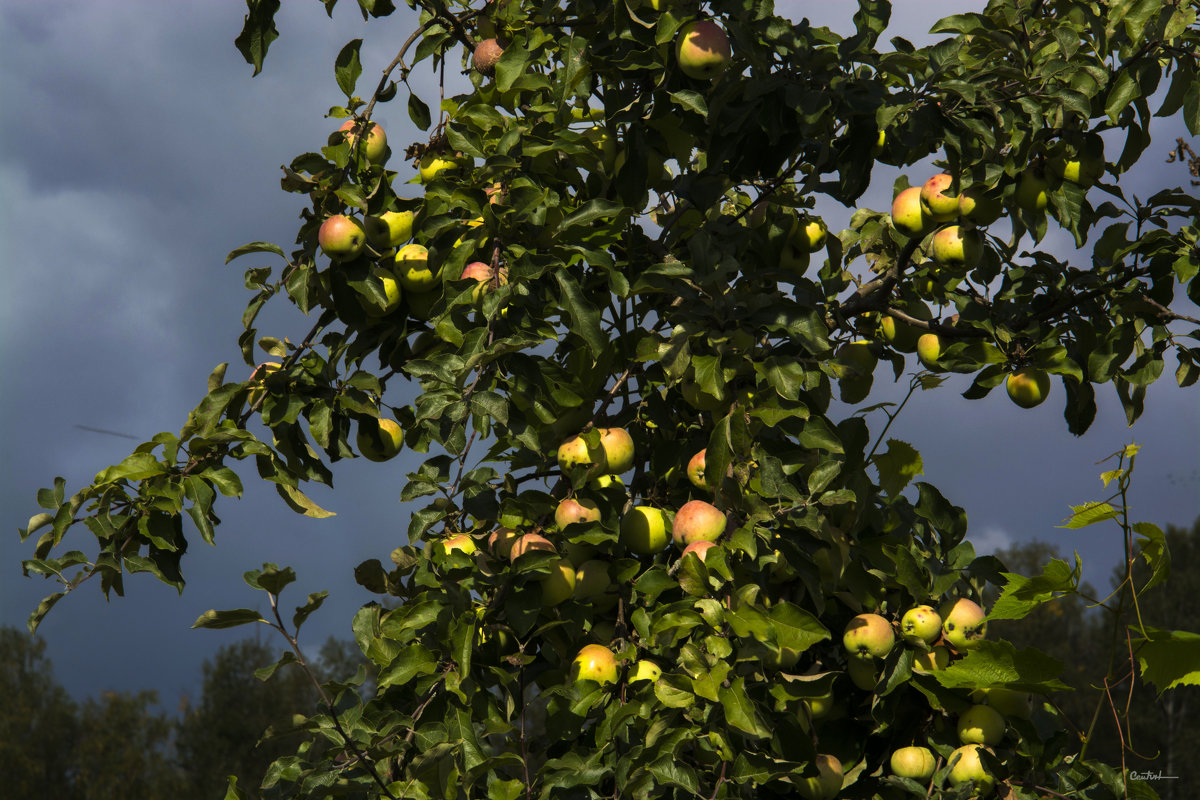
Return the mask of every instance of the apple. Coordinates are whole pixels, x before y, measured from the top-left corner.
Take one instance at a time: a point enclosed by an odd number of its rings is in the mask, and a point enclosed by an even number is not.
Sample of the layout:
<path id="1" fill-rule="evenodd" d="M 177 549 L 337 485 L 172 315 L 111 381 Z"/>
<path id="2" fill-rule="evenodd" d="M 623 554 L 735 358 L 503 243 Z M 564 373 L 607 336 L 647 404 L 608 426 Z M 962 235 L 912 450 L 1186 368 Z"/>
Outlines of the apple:
<path id="1" fill-rule="evenodd" d="M 1063 180 L 1088 188 L 1095 184 L 1104 175 L 1106 168 L 1103 153 L 1103 141 L 1097 135 L 1089 135 L 1080 147 L 1066 142 L 1059 142 L 1051 151 L 1048 166 L 1052 173 Z"/>
<path id="2" fill-rule="evenodd" d="M 891 316 L 885 315 L 880 322 L 880 331 L 884 340 L 899 352 L 911 353 L 916 351 L 918 340 L 923 331 L 908 323 L 903 322 Z M 915 303 L 899 308 L 915 319 L 928 320 L 932 318 L 932 313 L 923 303 Z"/>
<path id="3" fill-rule="evenodd" d="M 943 636 L 957 651 L 973 648 L 986 634 L 986 614 L 978 604 L 964 597 L 944 603 L 940 611 L 943 622 Z"/>
<path id="4" fill-rule="evenodd" d="M 362 226 L 356 219 L 340 214 L 335 214 L 326 219 L 318 229 L 318 242 L 323 252 L 333 260 L 345 260 L 357 256 L 362 250 L 366 242 L 366 236 Z"/>
<path id="5" fill-rule="evenodd" d="M 944 349 L 942 339 L 938 334 L 930 332 L 922 335 L 918 338 L 916 350 L 919 361 L 928 369 L 938 372 L 941 368 L 938 361 Z"/>
<path id="6" fill-rule="evenodd" d="M 680 69 L 688 77 L 699 80 L 710 80 L 715 78 L 727 68 L 732 54 L 730 43 L 726 33 L 719 25 L 711 20 L 700 20 L 687 23 L 681 28 L 676 41 L 675 52 Z"/>
<path id="7" fill-rule="evenodd" d="M 818 777 L 798 778 L 794 779 L 797 793 L 807 800 L 832 800 L 841 788 L 844 780 L 843 768 L 839 760 L 834 755 L 820 754 L 815 757 L 815 765 L 818 771 Z"/>
<path id="8" fill-rule="evenodd" d="M 950 783 L 956 787 L 968 781 L 974 781 L 976 789 L 982 794 L 988 794 L 994 786 L 995 779 L 985 768 L 978 753 L 984 748 L 979 744 L 966 744 L 953 751 L 950 757 L 949 763 L 953 764 L 948 776 Z"/>
<path id="9" fill-rule="evenodd" d="M 705 481 L 706 455 L 706 448 L 692 456 L 687 465 L 686 470 L 688 478 L 692 485 L 699 489 L 708 489 L 707 485 Z"/>
<path id="10" fill-rule="evenodd" d="M 455 169 L 458 165 L 457 160 L 452 156 L 431 152 L 427 152 L 418 162 L 418 171 L 422 182 L 427 184 L 443 172 Z"/>
<path id="11" fill-rule="evenodd" d="M 825 243 L 828 231 L 826 223 L 821 219 L 804 215 L 798 218 L 789 237 L 789 241 L 794 247 L 807 253 L 813 253 L 820 249 Z"/>
<path id="12" fill-rule="evenodd" d="M 598 522 L 601 518 L 601 512 L 599 506 L 593 500 L 586 498 L 566 498 L 559 503 L 555 512 L 555 521 L 560 528 L 564 528 L 571 524 L 583 522 Z"/>
<path id="13" fill-rule="evenodd" d="M 958 212 L 961 219 L 971 222 L 978 226 L 985 226 L 994 222 L 1001 216 L 1003 209 L 1002 204 L 997 194 L 989 191 L 986 187 L 977 185 L 966 188 L 959 196 L 958 203 Z"/>
<path id="14" fill-rule="evenodd" d="M 474 280 L 478 283 L 472 290 L 472 300 L 477 303 L 482 299 L 483 295 L 498 287 L 508 285 L 508 271 L 506 267 L 501 267 L 497 270 L 493 271 L 490 264 L 477 261 L 468 263 L 464 268 L 460 278 Z"/>
<path id="15" fill-rule="evenodd" d="M 431 291 L 439 282 L 439 272 L 429 266 L 428 251 L 422 244 L 407 244 L 397 252 L 394 259 L 394 273 L 404 289 L 414 293 L 423 293 Z"/>
<path id="16" fill-rule="evenodd" d="M 648 506 L 636 506 L 622 517 L 620 524 L 620 540 L 630 551 L 640 555 L 653 555 L 665 548 L 670 540 L 666 527 L 666 515 L 661 509 Z"/>
<path id="17" fill-rule="evenodd" d="M 589 680 L 602 684 L 615 683 L 617 679 L 617 667 L 615 655 L 609 648 L 599 644 L 590 644 L 583 647 L 572 662 L 571 670 L 574 681 Z"/>
<path id="18" fill-rule="evenodd" d="M 634 683 L 640 681 L 645 681 L 656 682 L 661 675 L 662 670 L 655 662 L 643 659 L 640 659 L 635 663 L 631 677 L 629 679 L 629 683 Z"/>
<path id="19" fill-rule="evenodd" d="M 552 566 L 550 574 L 541 580 L 541 587 L 543 606 L 548 607 L 557 606 L 572 596 L 575 591 L 577 578 L 575 568 L 565 559 L 560 559 Z"/>
<path id="20" fill-rule="evenodd" d="M 982 238 L 977 230 L 956 225 L 950 225 L 939 230 L 932 238 L 931 255 L 938 264 L 949 267 L 976 266 L 983 254 Z"/>
<path id="21" fill-rule="evenodd" d="M 382 126 L 372 120 L 365 123 L 368 131 L 364 153 L 368 161 L 373 164 L 380 164 L 386 160 L 387 152 L 387 138 Z M 347 119 L 337 130 L 344 134 L 344 138 L 353 148 L 358 135 L 352 131 L 357 123 L 354 119 Z"/>
<path id="22" fill-rule="evenodd" d="M 935 222 L 941 223 L 948 222 L 956 218 L 959 213 L 959 200 L 958 196 L 946 193 L 953 183 L 953 176 L 943 173 L 929 178 L 921 188 L 920 197 L 921 208 L 924 216 Z"/>
<path id="23" fill-rule="evenodd" d="M 832 693 L 828 693 L 819 697 L 808 698 L 804 701 L 808 707 L 811 718 L 815 720 L 828 717 L 834 709 L 833 698 Z"/>
<path id="24" fill-rule="evenodd" d="M 911 671 L 918 673 L 924 673 L 942 670 L 948 666 L 950 661 L 950 653 L 948 648 L 942 645 L 936 645 L 930 651 L 915 653 Z"/>
<path id="25" fill-rule="evenodd" d="M 893 227 L 902 233 L 911 237 L 923 237 L 928 231 L 930 221 L 926 219 L 920 203 L 921 187 L 911 187 L 900 192 L 893 201 L 891 212 L 891 216 Z"/>
<path id="26" fill-rule="evenodd" d="M 707 551 L 714 547 L 720 546 L 712 541 L 701 540 L 695 541 L 687 545 L 683 550 L 680 557 L 681 561 L 685 557 L 690 553 L 694 553 L 703 563 L 706 559 Z"/>
<path id="27" fill-rule="evenodd" d="M 1032 705 L 1033 699 L 1031 694 L 1003 687 L 994 687 L 985 690 L 984 699 L 986 704 L 994 708 L 1006 717 L 1015 717 L 1023 719 L 1030 719 L 1033 710 Z"/>
<path id="28" fill-rule="evenodd" d="M 920 643 L 931 644 L 940 637 L 942 621 L 940 615 L 929 605 L 919 605 L 905 612 L 901 619 L 901 634 L 905 641 L 914 644 Z"/>
<path id="29" fill-rule="evenodd" d="M 621 428 L 600 428 L 601 435 L 600 444 L 604 454 L 607 474 L 620 474 L 626 472 L 634 466 L 634 446 L 632 438 L 626 430 Z"/>
<path id="30" fill-rule="evenodd" d="M 375 267 L 372 271 L 372 278 L 382 287 L 386 300 L 384 307 L 379 307 L 362 295 L 358 296 L 359 301 L 368 317 L 376 318 L 388 315 L 400 307 L 401 299 L 401 289 L 395 277 L 389 270 Z"/>
<path id="31" fill-rule="evenodd" d="M 359 423 L 356 443 L 361 454 L 369 460 L 377 462 L 387 461 L 395 456 L 400 450 L 403 438 L 402 432 L 398 423 L 392 419 L 380 418 L 373 421 L 365 421 Z"/>
<path id="32" fill-rule="evenodd" d="M 528 533 L 520 536 L 513 542 L 509 555 L 510 561 L 514 562 L 526 553 L 537 551 L 557 552 L 553 544 L 540 534 Z"/>
<path id="33" fill-rule="evenodd" d="M 895 645 L 895 632 L 890 622 L 878 614 L 864 613 L 856 616 L 848 623 L 843 636 L 843 644 L 849 655 L 862 659 L 886 657 Z"/>
<path id="34" fill-rule="evenodd" d="M 1035 407 L 1045 400 L 1050 388 L 1050 376 L 1043 370 L 1031 367 L 1025 367 L 1010 374 L 1006 379 L 1005 385 L 1008 394 L 1014 403 L 1023 408 L 1027 409 Z"/>
<path id="35" fill-rule="evenodd" d="M 878 157 L 883 153 L 886 142 L 886 131 L 882 129 L 878 131 L 875 144 L 872 146 L 871 153 L 872 157 Z"/>
<path id="36" fill-rule="evenodd" d="M 457 534 L 444 539 L 441 543 L 445 551 L 448 553 L 456 551 L 469 555 L 476 552 L 478 548 L 473 538 L 467 534 Z"/>
<path id="37" fill-rule="evenodd" d="M 616 475 L 604 474 L 588 481 L 587 488 L 602 491 L 617 486 L 623 487 L 624 483 L 620 477 Z"/>
<path id="38" fill-rule="evenodd" d="M 581 600 L 587 600 L 598 599 L 607 594 L 612 585 L 608 562 L 600 559 L 592 559 L 584 562 L 578 567 L 575 573 L 575 594 Z"/>
<path id="39" fill-rule="evenodd" d="M 1019 179 L 1015 195 L 1016 204 L 1019 208 L 1029 213 L 1042 211 L 1048 206 L 1050 186 L 1044 175 L 1032 169 L 1023 171 Z"/>
<path id="40" fill-rule="evenodd" d="M 684 504 L 675 514 L 672 529 L 672 538 L 677 545 L 683 546 L 698 541 L 715 541 L 724 534 L 727 524 L 726 514 L 706 501 L 693 500 Z"/>
<path id="41" fill-rule="evenodd" d="M 872 374 L 879 360 L 871 348 L 871 343 L 865 340 L 858 340 L 842 345 L 837 352 L 837 358 L 843 368 L 839 370 L 841 377 L 866 377 Z"/>
<path id="42" fill-rule="evenodd" d="M 910 746 L 901 748 L 893 752 L 890 758 L 890 766 L 893 774 L 900 777 L 923 781 L 932 777 L 936 767 L 936 758 L 928 748 L 919 746 Z"/>
<path id="43" fill-rule="evenodd" d="M 411 239 L 414 217 L 414 211 L 386 211 L 380 215 L 366 217 L 363 225 L 368 243 L 378 252 L 383 253 L 401 245 Z"/>
<path id="44" fill-rule="evenodd" d="M 974 705 L 960 715 L 957 724 L 957 731 L 960 741 L 964 744 L 981 744 L 991 746 L 997 745 L 1003 737 L 1005 726 L 1004 716 L 994 708 L 988 705 Z"/>
<path id="45" fill-rule="evenodd" d="M 488 538 L 488 547 L 497 555 L 502 558 L 511 559 L 511 551 L 520 534 L 515 530 L 505 527 L 498 527 L 495 531 L 490 534 Z"/>
<path id="46" fill-rule="evenodd" d="M 496 38 L 485 38 L 475 46 L 472 58 L 472 66 L 480 75 L 489 76 L 494 74 L 496 64 L 505 51 Z"/>
<path id="47" fill-rule="evenodd" d="M 879 676 L 873 663 L 869 660 L 862 660 L 855 658 L 847 658 L 846 671 L 855 686 L 865 691 L 873 691 L 878 682 Z"/>

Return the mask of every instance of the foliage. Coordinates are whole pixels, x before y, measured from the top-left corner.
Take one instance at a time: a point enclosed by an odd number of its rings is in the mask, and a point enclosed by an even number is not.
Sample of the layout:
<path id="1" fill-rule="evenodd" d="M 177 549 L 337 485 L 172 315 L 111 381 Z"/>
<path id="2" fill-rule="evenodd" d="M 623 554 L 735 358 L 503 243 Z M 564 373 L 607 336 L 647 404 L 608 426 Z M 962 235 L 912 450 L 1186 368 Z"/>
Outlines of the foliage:
<path id="1" fill-rule="evenodd" d="M 429 139 L 405 150 L 425 167 L 421 197 L 407 197 L 395 140 L 390 167 L 341 134 L 286 167 L 282 189 L 307 196 L 294 251 L 260 241 L 233 250 L 228 260 L 254 256 L 240 346 L 248 367 L 258 347 L 277 360 L 229 382 L 222 364 L 179 434 L 162 433 L 73 495 L 57 480 L 21 536 L 43 531 L 24 569 L 63 583 L 31 616 L 34 626 L 60 597 L 96 575 L 105 594 L 123 591 L 124 573 L 147 572 L 181 589 L 186 515 L 205 541 L 215 540 L 215 497 L 242 494 L 236 463 L 248 460 L 298 514 L 329 516 L 303 492 L 305 482 L 332 484 L 334 463 L 362 452 L 381 459 L 379 418 L 398 420 L 406 447 L 426 455 L 400 496 L 425 502 L 408 524 L 409 544 L 355 569 L 359 584 L 380 596 L 353 620 L 355 641 L 378 670 L 375 693 L 362 691 L 367 672 L 321 685 L 323 710 L 299 725 L 323 748 L 305 743 L 266 771 L 264 793 L 297 797 L 789 796 L 806 791 L 819 753 L 841 759 L 846 797 L 967 796 L 973 787 L 947 784 L 956 718 L 984 688 L 1045 694 L 1061 687 L 1059 661 L 993 638 L 960 651 L 946 670 L 913 671 L 924 646 L 905 642 L 878 662 L 854 662 L 839 641 L 854 616 L 876 612 L 894 624 L 909 606 L 982 596 L 985 587 L 1004 585 L 994 615 L 1017 620 L 1078 585 L 1078 568 L 1061 562 L 1025 578 L 972 551 L 964 512 L 923 481 L 918 450 L 871 427 L 901 409 L 869 405 L 878 357 L 901 376 L 908 349 L 880 331 L 883 317 L 939 338 L 903 405 L 951 371 L 975 376 L 965 397 L 981 398 L 1025 366 L 1051 374 L 1065 390 L 1067 428 L 1081 434 L 1096 418 L 1096 386 L 1111 384 L 1131 424 L 1171 355 L 1181 386 L 1198 378 L 1197 319 L 1172 309 L 1200 299 L 1196 199 L 1179 188 L 1129 198 L 1116 181 L 1149 147 L 1151 116 L 1182 114 L 1193 134 L 1200 130 L 1194 3 L 993 0 L 985 12 L 942 19 L 940 43 L 919 49 L 899 38 L 879 46 L 892 10 L 885 0 L 861 0 L 849 36 L 777 16 L 769 0 L 713 0 L 703 6 L 732 39 L 732 65 L 712 81 L 680 72 L 675 36 L 700 10 L 691 3 L 499 0 L 483 7 L 414 0 L 419 25 L 364 102 L 360 39 L 346 44 L 335 62 L 335 81 L 348 99 L 328 116 L 368 121 L 379 104 L 400 100 Z M 973 249 L 960 264 L 880 210 L 855 208 L 848 227 L 817 242 L 806 231 L 819 195 L 853 208 L 881 163 L 907 169 L 933 154 L 952 179 L 951 191 L 980 190 L 1005 211 L 999 223 L 963 222 Z M 1003 739 L 982 760 L 1011 796 L 1148 797 L 1153 791 L 1108 765 L 1080 759 L 1054 708 L 1007 719 Z M 728 524 L 704 559 L 646 552 L 620 535 L 621 519 L 636 504 L 676 511 L 690 500 L 712 501 Z M 371 219 L 407 210 L 432 270 L 418 276 L 408 254 L 372 237 L 361 253 L 326 261 L 317 232 L 335 214 Z M 297 633 L 325 596 L 314 592 L 286 619 L 278 603 L 293 571 L 268 564 L 245 578 L 271 600 L 271 617 L 246 609 L 207 612 L 196 626 L 271 625 L 291 646 L 281 665 L 306 664 Z M 414 65 L 467 66 L 476 40 L 497 36 L 504 54 L 432 111 L 407 82 Z M 1152 570 L 1145 584 L 1125 583 L 1119 610 L 1166 576 L 1165 538 L 1102 502 L 1080 507 L 1071 525 L 1116 519 Z M 1182 658 L 1192 640 L 1137 620 L 1147 678 L 1194 681 Z M 252 0 L 238 47 L 258 71 L 273 39 L 276 1 Z M 259 309 L 280 296 L 317 320 L 297 342 L 256 330 Z M 888 774 L 889 753 L 909 743 L 930 746 L 940 765 L 926 786 Z M 572 659 L 588 642 L 612 648 L 622 677 L 607 683 L 572 679 Z M 629 432 L 636 457 L 624 480 L 609 479 L 597 453 L 610 428 Z M 503 528 L 546 535 L 550 547 L 508 559 L 487 537 Z M 560 598 L 551 580 L 575 584 L 584 561 L 598 561 L 613 590 Z M 568 496 L 594 501 L 600 520 L 558 526 L 554 511 Z M 1066 260 L 1039 248 L 1054 222 L 1081 248 Z M 99 555 L 58 548 L 79 521 L 98 539 Z M 579 433 L 596 466 L 571 465 L 557 445 Z M 1100 183 L 1067 174 L 1069 162 L 1099 153 Z M 639 658 L 656 662 L 663 676 L 643 683 L 625 669 Z M 365 18 L 391 15 L 392 2 L 359 0 Z M 699 449 L 707 455 L 696 485 L 685 467 Z M 488 271 L 481 282 L 462 275 L 475 261 Z M 833 717 L 812 713 L 831 692 Z M 1109 478 L 1126 488 L 1124 463 Z"/>

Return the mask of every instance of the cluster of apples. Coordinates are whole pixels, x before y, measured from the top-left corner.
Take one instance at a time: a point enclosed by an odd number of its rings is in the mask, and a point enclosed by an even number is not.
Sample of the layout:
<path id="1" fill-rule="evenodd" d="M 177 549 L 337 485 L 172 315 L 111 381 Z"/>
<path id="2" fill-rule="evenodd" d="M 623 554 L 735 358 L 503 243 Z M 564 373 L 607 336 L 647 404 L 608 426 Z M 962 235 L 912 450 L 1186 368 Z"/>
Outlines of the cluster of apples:
<path id="1" fill-rule="evenodd" d="M 953 786 L 974 780 L 976 789 L 986 793 L 994 786 L 994 778 L 986 769 L 979 755 L 980 749 L 995 747 L 1001 743 L 1007 726 L 1006 717 L 1029 718 L 1032 712 L 1031 696 L 1005 687 L 995 687 L 972 694 L 973 705 L 957 717 L 956 728 L 960 746 L 951 753 L 949 761 L 952 765 L 947 777 Z M 959 653 L 975 648 L 986 634 L 986 614 L 978 604 L 966 598 L 956 598 L 943 603 L 940 611 L 928 605 L 919 605 L 905 612 L 899 622 L 899 638 L 917 650 L 912 671 L 920 673 L 944 669 L 950 664 L 952 650 Z M 847 655 L 847 673 L 855 685 L 864 690 L 873 690 L 877 680 L 876 660 L 886 657 L 897 644 L 897 629 L 888 619 L 876 613 L 864 613 L 853 618 L 844 630 L 843 645 Z M 895 750 L 890 758 L 890 768 L 895 775 L 916 780 L 929 780 L 937 769 L 937 759 L 929 747 L 908 746 Z"/>

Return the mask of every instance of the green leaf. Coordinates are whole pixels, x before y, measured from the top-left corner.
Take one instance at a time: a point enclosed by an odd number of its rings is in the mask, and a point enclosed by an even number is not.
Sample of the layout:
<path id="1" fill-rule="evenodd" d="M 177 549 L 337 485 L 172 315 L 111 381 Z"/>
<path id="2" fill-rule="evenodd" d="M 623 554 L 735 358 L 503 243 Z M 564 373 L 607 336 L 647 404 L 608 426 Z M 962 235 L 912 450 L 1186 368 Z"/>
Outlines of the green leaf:
<path id="1" fill-rule="evenodd" d="M 417 127 L 422 130 L 428 130 L 431 123 L 431 115 L 428 107 L 416 94 L 410 94 L 407 106 L 410 118 Z"/>
<path id="2" fill-rule="evenodd" d="M 886 493 L 895 498 L 916 476 L 923 474 L 923 461 L 918 451 L 910 445 L 897 439 L 888 439 L 888 449 L 885 453 L 877 454 L 871 459 L 879 471 L 879 483 Z"/>
<path id="3" fill-rule="evenodd" d="M 1070 690 L 1069 686 L 1056 679 L 1063 669 L 1063 664 L 1050 656 L 1033 649 L 1016 650 L 1012 644 L 1006 641 L 990 641 L 984 640 L 977 643 L 973 649 L 967 651 L 966 657 L 944 669 L 931 673 L 941 685 L 951 689 L 961 688 L 970 689 L 986 688 L 999 684 L 1025 691 L 1047 691 Z"/>
<path id="4" fill-rule="evenodd" d="M 335 60 L 335 76 L 338 86 L 348 98 L 353 98 L 357 80 L 363 71 L 360 59 L 360 51 L 363 39 L 353 39 L 342 48 Z"/>
<path id="5" fill-rule="evenodd" d="M 570 331 L 582 337 L 595 357 L 600 358 L 608 347 L 608 341 L 600 328 L 601 311 L 587 300 L 578 284 L 566 270 L 556 270 L 555 276 L 562 291 L 562 305 L 572 320 Z"/>
<path id="6" fill-rule="evenodd" d="M 99 484 L 115 482 L 122 479 L 136 481 L 167 473 L 167 468 L 152 455 L 148 453 L 134 453 L 123 460 L 120 464 L 108 467 L 96 476 L 95 483 Z"/>
<path id="7" fill-rule="evenodd" d="M 1013 573 L 1001 573 L 1006 580 L 1004 588 L 988 615 L 988 620 L 1013 619 L 1022 619 L 1039 606 L 1077 590 L 1082 570 L 1081 562 L 1077 556 L 1074 570 L 1062 559 L 1052 559 L 1038 576 L 1026 577 Z"/>
<path id="8" fill-rule="evenodd" d="M 227 264 L 231 261 L 241 256 L 252 253 L 267 252 L 277 254 L 287 260 L 285 253 L 279 246 L 269 242 L 261 241 L 256 241 L 244 245 L 233 250 L 226 256 L 225 263 Z"/>
<path id="9" fill-rule="evenodd" d="M 219 611 L 214 609 L 205 612 L 197 618 L 191 628 L 202 628 L 219 629 L 228 628 L 255 622 L 267 622 L 259 612 L 251 609 L 238 609 Z"/>
<path id="10" fill-rule="evenodd" d="M 746 692 L 743 678 L 739 676 L 732 682 L 731 687 L 723 687 L 720 691 L 720 701 L 725 713 L 726 719 L 732 726 L 755 738 L 765 738 L 771 734 L 760 719 L 754 704 Z"/>
<path id="11" fill-rule="evenodd" d="M 1200 633 L 1184 631 L 1167 631 L 1146 627 L 1146 638 L 1140 637 L 1141 631 L 1131 628 L 1134 639 L 1135 651 L 1145 680 L 1155 685 L 1160 695 L 1171 688 L 1182 685 L 1200 686 Z"/>
<path id="12" fill-rule="evenodd" d="M 1055 527 L 1071 529 L 1078 529 L 1109 520 L 1117 519 L 1119 514 L 1110 504 L 1101 502 L 1092 502 L 1077 506 L 1072 506 L 1072 516 L 1067 518 L 1064 524 Z"/>
<path id="13" fill-rule="evenodd" d="M 679 105 L 688 110 L 696 113 L 703 117 L 707 117 L 708 113 L 707 103 L 703 95 L 698 92 L 691 90 L 683 90 L 670 93 L 670 97 Z"/>
<path id="14" fill-rule="evenodd" d="M 276 484 L 277 491 L 292 510 L 309 517 L 320 519 L 336 516 L 336 512 L 326 510 L 314 502 L 296 487 L 283 484 Z"/>
<path id="15" fill-rule="evenodd" d="M 1159 527 L 1151 523 L 1140 522 L 1133 525 L 1132 530 L 1140 536 L 1137 542 L 1138 556 L 1145 560 L 1146 564 L 1151 570 L 1151 576 L 1139 591 L 1144 592 L 1152 588 L 1168 578 L 1170 573 L 1171 559 L 1165 535 Z"/>
<path id="16" fill-rule="evenodd" d="M 280 0 L 246 0 L 249 12 L 244 18 L 244 28 L 235 40 L 235 45 L 246 61 L 254 66 L 253 76 L 259 74 L 269 46 L 279 35 L 274 23 L 274 16 L 281 6 Z"/>

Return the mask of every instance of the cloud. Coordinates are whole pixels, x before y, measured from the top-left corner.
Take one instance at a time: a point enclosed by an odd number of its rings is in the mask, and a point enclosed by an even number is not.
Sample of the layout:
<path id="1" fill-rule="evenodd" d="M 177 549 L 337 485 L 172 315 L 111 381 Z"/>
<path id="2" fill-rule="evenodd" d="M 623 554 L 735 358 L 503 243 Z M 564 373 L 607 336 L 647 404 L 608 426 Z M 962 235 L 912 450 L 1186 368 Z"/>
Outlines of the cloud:
<path id="1" fill-rule="evenodd" d="M 1012 546 L 1015 540 L 1009 532 L 997 526 L 983 526 L 981 530 L 978 529 L 969 533 L 967 537 L 974 547 L 977 555 L 990 555 Z"/>

